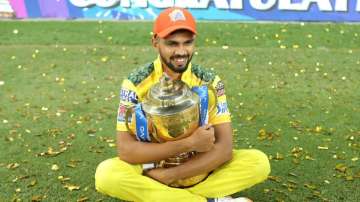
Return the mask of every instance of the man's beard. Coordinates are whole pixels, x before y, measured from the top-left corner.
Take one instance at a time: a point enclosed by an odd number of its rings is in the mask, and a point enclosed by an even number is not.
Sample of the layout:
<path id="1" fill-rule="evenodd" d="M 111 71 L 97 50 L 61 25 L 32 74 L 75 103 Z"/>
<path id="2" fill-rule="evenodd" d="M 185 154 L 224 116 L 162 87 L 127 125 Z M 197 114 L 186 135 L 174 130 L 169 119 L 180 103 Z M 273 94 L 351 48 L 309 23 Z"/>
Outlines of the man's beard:
<path id="1" fill-rule="evenodd" d="M 187 69 L 189 64 L 192 59 L 192 56 L 194 55 L 189 56 L 189 55 L 184 56 L 180 56 L 178 55 L 172 56 L 170 57 L 170 61 L 168 62 L 166 61 L 164 57 L 160 54 L 160 55 L 162 62 L 166 64 L 166 66 L 170 68 L 173 72 L 180 73 L 184 73 Z M 176 68 L 171 62 L 171 59 L 172 60 L 176 58 L 180 58 L 178 57 L 187 58 L 187 61 L 185 65 L 181 67 Z"/>

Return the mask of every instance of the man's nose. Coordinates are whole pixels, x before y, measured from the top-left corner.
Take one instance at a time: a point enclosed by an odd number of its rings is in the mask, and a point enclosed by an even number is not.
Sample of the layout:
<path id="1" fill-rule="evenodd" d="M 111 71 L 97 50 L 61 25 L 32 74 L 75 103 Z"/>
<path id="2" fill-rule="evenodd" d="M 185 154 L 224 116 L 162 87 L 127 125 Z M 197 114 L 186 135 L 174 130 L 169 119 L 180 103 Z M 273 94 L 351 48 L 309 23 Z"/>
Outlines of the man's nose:
<path id="1" fill-rule="evenodd" d="M 175 55 L 186 55 L 187 53 L 186 48 L 183 46 L 179 46 L 175 51 Z"/>

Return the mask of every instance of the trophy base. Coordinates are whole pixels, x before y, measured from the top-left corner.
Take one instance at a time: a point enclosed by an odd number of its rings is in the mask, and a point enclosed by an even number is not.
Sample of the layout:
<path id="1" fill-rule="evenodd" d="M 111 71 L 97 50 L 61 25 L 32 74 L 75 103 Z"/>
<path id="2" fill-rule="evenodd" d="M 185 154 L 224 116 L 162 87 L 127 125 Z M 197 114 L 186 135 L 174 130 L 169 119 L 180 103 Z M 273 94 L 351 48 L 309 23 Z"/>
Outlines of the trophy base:
<path id="1" fill-rule="evenodd" d="M 205 174 L 203 174 L 188 178 L 184 179 L 178 180 L 171 184 L 169 186 L 177 188 L 185 187 L 189 187 L 197 184 L 203 181 L 208 175 L 207 173 Z"/>
<path id="2" fill-rule="evenodd" d="M 177 166 L 187 161 L 192 157 L 196 155 L 196 152 L 190 152 L 186 153 L 182 153 L 175 157 L 172 157 L 168 159 L 161 161 L 158 163 L 157 163 L 156 167 L 164 168 L 168 168 Z M 182 179 L 178 180 L 168 186 L 179 188 L 182 187 L 189 187 L 199 183 L 205 179 L 208 175 L 208 173 L 204 173 L 204 174 L 199 175 L 184 179 Z"/>

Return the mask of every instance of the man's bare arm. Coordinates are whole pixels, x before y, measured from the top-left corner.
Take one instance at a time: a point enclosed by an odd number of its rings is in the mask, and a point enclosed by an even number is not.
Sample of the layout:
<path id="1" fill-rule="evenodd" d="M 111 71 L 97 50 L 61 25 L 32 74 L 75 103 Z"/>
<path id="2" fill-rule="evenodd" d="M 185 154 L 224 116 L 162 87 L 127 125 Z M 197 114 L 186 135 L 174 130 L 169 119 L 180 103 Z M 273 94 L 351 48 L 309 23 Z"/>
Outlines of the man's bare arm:
<path id="1" fill-rule="evenodd" d="M 155 169 L 148 171 L 147 175 L 165 184 L 171 183 L 179 179 L 183 179 L 205 173 L 209 172 L 217 168 L 226 162 L 232 159 L 232 129 L 230 123 L 222 123 L 224 124 L 215 125 L 214 129 L 216 140 L 214 147 L 210 151 L 201 153 L 197 155 L 192 159 L 187 162 L 176 167 L 165 169 Z"/>
<path id="2" fill-rule="evenodd" d="M 206 125 L 206 126 L 198 128 L 190 137 L 175 141 L 170 141 L 163 143 L 147 143 L 141 142 L 136 140 L 135 137 L 127 132 L 117 132 L 117 145 L 118 155 L 120 159 L 129 163 L 136 164 L 146 163 L 153 162 L 157 162 L 177 155 L 184 152 L 197 151 L 203 152 L 208 151 L 213 148 L 215 139 L 214 135 L 209 132 L 210 125 Z"/>

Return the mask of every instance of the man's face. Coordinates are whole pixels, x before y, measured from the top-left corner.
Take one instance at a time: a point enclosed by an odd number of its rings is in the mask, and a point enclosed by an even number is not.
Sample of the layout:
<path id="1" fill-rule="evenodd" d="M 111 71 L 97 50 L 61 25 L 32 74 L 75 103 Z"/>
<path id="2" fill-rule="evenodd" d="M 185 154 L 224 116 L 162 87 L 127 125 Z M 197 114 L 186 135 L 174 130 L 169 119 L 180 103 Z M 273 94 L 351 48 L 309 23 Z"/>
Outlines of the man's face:
<path id="1" fill-rule="evenodd" d="M 153 40 L 153 44 L 155 48 L 157 48 L 162 61 L 168 68 L 177 73 L 181 73 L 185 72 L 192 58 L 193 53 L 194 49 L 194 44 L 195 36 L 192 32 L 185 30 L 180 30 L 172 33 L 165 38 L 160 38 L 158 37 Z"/>

